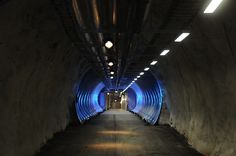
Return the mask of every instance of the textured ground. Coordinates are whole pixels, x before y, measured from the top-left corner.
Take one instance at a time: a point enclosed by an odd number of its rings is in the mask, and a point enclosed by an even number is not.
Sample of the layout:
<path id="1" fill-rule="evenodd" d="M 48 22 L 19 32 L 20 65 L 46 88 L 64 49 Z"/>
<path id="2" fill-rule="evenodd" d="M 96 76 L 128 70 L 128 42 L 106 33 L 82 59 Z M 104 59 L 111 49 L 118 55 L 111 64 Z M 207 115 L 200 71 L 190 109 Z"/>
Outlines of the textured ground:
<path id="1" fill-rule="evenodd" d="M 65 132 L 59 133 L 42 148 L 40 153 L 36 154 L 36 156 L 84 156 L 101 156 L 121 156 L 125 155 L 140 156 L 154 155 L 163 156 L 200 156 L 200 154 L 188 146 L 183 137 L 179 135 L 176 131 L 168 126 L 151 126 L 147 125 L 141 120 L 136 116 L 126 111 L 116 110 L 111 110 L 102 114 L 88 122 L 84 125 L 79 126 L 75 126 L 67 128 Z"/>

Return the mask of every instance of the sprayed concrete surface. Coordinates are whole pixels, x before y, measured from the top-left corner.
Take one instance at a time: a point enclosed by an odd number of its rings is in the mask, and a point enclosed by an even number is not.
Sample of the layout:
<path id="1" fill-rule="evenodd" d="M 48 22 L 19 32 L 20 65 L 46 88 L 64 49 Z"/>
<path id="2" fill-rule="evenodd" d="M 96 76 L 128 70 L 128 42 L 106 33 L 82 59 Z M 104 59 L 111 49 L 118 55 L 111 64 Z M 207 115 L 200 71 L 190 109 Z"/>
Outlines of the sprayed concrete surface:
<path id="1" fill-rule="evenodd" d="M 232 156 L 236 155 L 236 112 L 236 91 L 236 43 L 236 23 L 235 19 L 236 9 L 235 1 L 225 1 L 222 6 L 214 15 L 200 15 L 194 20 L 191 26 L 191 35 L 183 43 L 173 45 L 170 53 L 165 57 L 161 58 L 155 74 L 160 76 L 166 89 L 166 95 L 165 99 L 170 111 L 170 122 L 180 133 L 185 135 L 191 145 L 206 155 L 217 156 Z"/>
<path id="2" fill-rule="evenodd" d="M 0 55 L 0 121 L 0 156 L 31 156 L 56 132 L 64 130 L 69 123 L 71 118 L 71 110 L 74 111 L 73 98 L 73 87 L 77 79 L 79 79 L 82 72 L 80 64 L 83 62 L 75 48 L 73 48 L 64 31 L 64 29 L 51 1 L 45 0 L 40 1 L 20 0 L 9 1 L 0 7 Z M 84 62 L 82 67 L 86 66 Z"/>

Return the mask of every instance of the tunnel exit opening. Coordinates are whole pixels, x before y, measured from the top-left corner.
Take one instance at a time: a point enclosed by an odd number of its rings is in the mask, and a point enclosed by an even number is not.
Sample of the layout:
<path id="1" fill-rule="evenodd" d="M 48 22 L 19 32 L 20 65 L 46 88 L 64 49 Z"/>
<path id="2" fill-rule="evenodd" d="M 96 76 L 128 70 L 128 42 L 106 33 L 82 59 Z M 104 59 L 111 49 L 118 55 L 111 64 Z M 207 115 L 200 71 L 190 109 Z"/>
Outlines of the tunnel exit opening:
<path id="1" fill-rule="evenodd" d="M 106 95 L 106 110 L 113 109 L 120 109 L 127 110 L 127 104 L 128 106 L 127 99 L 127 95 L 128 97 L 127 93 L 123 93 L 122 95 L 121 91 L 109 91 L 111 92 L 107 92 Z"/>

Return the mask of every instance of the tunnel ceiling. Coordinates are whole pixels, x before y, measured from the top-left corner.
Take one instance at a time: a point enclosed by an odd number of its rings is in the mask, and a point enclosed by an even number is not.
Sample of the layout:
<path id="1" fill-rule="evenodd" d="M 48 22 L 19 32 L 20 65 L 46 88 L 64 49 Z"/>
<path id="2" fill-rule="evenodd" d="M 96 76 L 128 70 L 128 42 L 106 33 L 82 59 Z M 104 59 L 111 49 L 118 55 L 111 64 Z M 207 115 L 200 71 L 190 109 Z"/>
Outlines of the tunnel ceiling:
<path id="1" fill-rule="evenodd" d="M 117 89 L 126 87 L 153 59 L 157 59 L 161 51 L 165 48 L 170 47 L 172 42 L 181 32 L 189 30 L 189 26 L 194 17 L 200 12 L 207 1 L 201 0 L 141 0 L 90 0 L 86 1 L 82 0 L 78 0 L 66 1 L 60 0 L 54 2 L 62 19 L 67 32 L 75 46 L 80 50 L 90 63 L 92 67 L 103 79 L 108 88 Z M 111 41 L 113 43 L 113 47 L 109 49 L 104 46 L 107 41 Z M 108 62 L 112 62 L 115 64 L 111 67 L 108 67 Z M 109 75 L 112 70 L 115 75 Z M 114 79 L 110 80 L 110 76 L 114 76 Z"/>

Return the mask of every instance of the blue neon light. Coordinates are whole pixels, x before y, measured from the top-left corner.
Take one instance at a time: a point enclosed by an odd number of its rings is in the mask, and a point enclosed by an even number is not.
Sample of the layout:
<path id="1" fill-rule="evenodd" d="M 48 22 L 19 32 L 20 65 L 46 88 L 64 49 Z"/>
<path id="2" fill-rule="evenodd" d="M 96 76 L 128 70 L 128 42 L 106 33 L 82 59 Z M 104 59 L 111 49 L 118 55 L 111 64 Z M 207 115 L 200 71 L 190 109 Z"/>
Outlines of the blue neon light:
<path id="1" fill-rule="evenodd" d="M 162 86 L 160 82 L 156 80 L 157 79 L 150 74 L 152 73 L 146 73 L 150 75 L 145 78 L 145 76 L 139 79 L 138 83 L 133 83 L 133 85 L 127 90 L 128 94 L 128 109 L 133 112 L 139 115 L 144 119 L 151 124 L 155 124 L 159 117 L 162 105 L 163 99 L 163 91 Z M 105 87 L 104 82 L 94 80 L 94 76 L 90 72 L 87 74 L 85 74 L 84 78 L 79 82 L 76 85 L 74 89 L 76 92 L 76 110 L 78 118 L 81 122 L 87 120 L 93 116 L 105 110 L 105 96 L 103 92 Z"/>
<path id="2" fill-rule="evenodd" d="M 98 99 L 99 97 L 99 104 L 101 108 L 103 108 L 104 111 L 106 108 L 106 103 L 105 99 L 106 95 L 102 92 L 100 92 Z"/>
<path id="3" fill-rule="evenodd" d="M 92 101 L 91 102 L 96 110 L 97 112 L 101 112 L 105 109 L 103 108 L 101 108 L 99 104 L 99 98 L 98 98 L 101 91 L 105 86 L 103 82 L 100 82 L 94 89 L 92 92 L 91 99 Z"/>
<path id="4" fill-rule="evenodd" d="M 162 88 L 159 82 L 154 79 L 153 83 L 150 85 L 149 86 L 145 85 L 139 85 L 136 83 L 135 83 L 128 89 L 128 93 L 131 92 L 132 89 L 135 94 L 135 96 L 131 95 L 133 96 L 129 97 L 128 106 L 129 110 L 139 115 L 148 122 L 153 125 L 154 124 L 156 123 L 159 117 L 162 105 L 163 99 L 163 93 Z M 132 102 L 130 107 L 129 101 L 136 101 L 135 108 L 133 103 Z"/>
<path id="5" fill-rule="evenodd" d="M 75 103 L 76 108 L 76 112 L 79 120 L 82 122 L 103 111 L 104 109 L 99 103 L 99 101 L 102 101 L 99 98 L 100 93 L 105 86 L 103 82 L 99 82 L 95 87 L 91 86 L 86 83 L 86 84 L 83 83 L 82 82 L 78 88 L 76 104 Z M 94 89 L 91 89 L 92 88 Z"/>

